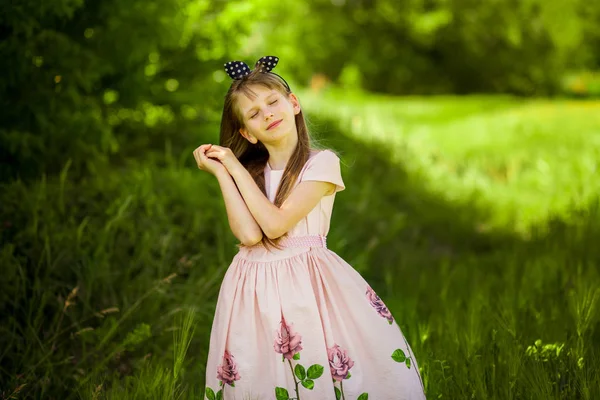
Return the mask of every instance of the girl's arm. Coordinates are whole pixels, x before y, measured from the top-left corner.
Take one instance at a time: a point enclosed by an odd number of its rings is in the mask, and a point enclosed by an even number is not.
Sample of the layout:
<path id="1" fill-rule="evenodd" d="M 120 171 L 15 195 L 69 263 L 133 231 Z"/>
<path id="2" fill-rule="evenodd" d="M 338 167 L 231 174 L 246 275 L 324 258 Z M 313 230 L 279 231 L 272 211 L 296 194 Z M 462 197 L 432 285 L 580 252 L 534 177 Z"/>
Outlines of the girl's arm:
<path id="1" fill-rule="evenodd" d="M 226 169 L 216 174 L 222 193 L 226 208 L 230 228 L 235 236 L 243 245 L 250 246 L 255 244 L 262 240 L 263 233 L 260 227 L 249 210 L 234 181 Z"/>
<path id="2" fill-rule="evenodd" d="M 324 195 L 335 192 L 335 184 L 329 182 L 315 181 L 309 181 L 301 182 L 290 194 L 281 207 L 277 207 L 269 201 L 256 184 L 247 170 L 240 164 L 238 168 L 233 168 L 230 172 L 248 209 L 266 236 L 272 239 L 280 237 L 291 229 L 315 207 Z"/>
<path id="3" fill-rule="evenodd" d="M 211 149 L 212 144 L 204 144 L 194 150 L 193 154 L 199 168 L 213 174 L 218 180 L 226 207 L 230 227 L 233 233 L 240 242 L 247 246 L 255 244 L 261 240 L 263 236 L 262 231 L 248 209 L 235 184 L 227 169 L 221 162 L 211 159 L 206 156 L 206 152 Z"/>

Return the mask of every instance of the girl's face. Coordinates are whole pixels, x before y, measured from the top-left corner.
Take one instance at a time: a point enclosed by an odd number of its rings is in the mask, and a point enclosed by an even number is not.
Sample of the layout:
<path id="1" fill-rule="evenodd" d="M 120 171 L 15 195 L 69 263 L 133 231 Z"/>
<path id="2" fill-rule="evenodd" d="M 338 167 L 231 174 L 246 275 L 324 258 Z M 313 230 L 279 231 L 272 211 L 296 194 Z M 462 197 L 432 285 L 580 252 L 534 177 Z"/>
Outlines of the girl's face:
<path id="1" fill-rule="evenodd" d="M 241 93 L 237 98 L 237 105 L 244 127 L 240 129 L 240 133 L 249 141 L 254 144 L 258 141 L 266 145 L 276 144 L 290 135 L 297 135 L 297 131 L 295 121 L 295 117 L 300 111 L 300 106 L 298 100 L 294 94 L 285 95 L 277 90 L 268 88 L 262 85 L 253 85 L 249 87 L 254 94 L 251 98 Z"/>

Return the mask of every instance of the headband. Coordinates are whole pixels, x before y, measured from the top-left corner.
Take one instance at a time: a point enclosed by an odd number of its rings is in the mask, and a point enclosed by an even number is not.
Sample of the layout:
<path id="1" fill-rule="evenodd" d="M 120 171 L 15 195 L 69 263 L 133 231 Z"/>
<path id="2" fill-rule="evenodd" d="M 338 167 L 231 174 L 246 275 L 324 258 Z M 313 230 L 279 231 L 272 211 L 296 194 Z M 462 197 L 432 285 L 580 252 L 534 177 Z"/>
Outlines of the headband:
<path id="1" fill-rule="evenodd" d="M 230 61 L 224 64 L 225 70 L 229 77 L 235 80 L 241 80 L 252 72 L 247 64 L 242 61 Z M 274 56 L 264 56 L 257 61 L 255 65 L 255 69 L 259 68 L 258 69 L 262 72 L 267 73 L 271 73 L 279 77 L 285 84 L 288 90 L 291 91 L 291 90 L 287 82 L 279 75 L 272 72 L 271 71 L 278 63 L 279 58 Z"/>

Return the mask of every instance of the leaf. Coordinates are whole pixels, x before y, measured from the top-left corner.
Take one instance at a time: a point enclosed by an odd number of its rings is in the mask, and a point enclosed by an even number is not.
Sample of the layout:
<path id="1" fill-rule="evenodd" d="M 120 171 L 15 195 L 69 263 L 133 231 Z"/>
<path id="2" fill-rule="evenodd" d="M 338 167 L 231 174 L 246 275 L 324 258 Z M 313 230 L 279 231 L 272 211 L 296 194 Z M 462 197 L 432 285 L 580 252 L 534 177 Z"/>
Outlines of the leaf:
<path id="1" fill-rule="evenodd" d="M 366 393 L 362 393 L 357 399 L 358 400 L 368 400 L 368 393 L 364 392 Z"/>
<path id="2" fill-rule="evenodd" d="M 293 359 L 296 360 L 300 360 L 300 354 L 299 352 L 295 354 L 294 353 Z"/>
<path id="3" fill-rule="evenodd" d="M 231 382 L 230 385 L 231 387 L 235 387 L 235 382 Z"/>
<path id="4" fill-rule="evenodd" d="M 215 400 L 215 394 L 213 390 L 209 387 L 206 387 L 205 395 L 208 399 L 209 400 Z"/>
<path id="5" fill-rule="evenodd" d="M 286 356 L 282 355 L 282 362 L 285 362 L 285 357 Z"/>
<path id="6" fill-rule="evenodd" d="M 301 382 L 302 386 L 303 386 L 308 389 L 311 390 L 314 388 L 314 381 L 310 379 L 306 379 Z"/>
<path id="7" fill-rule="evenodd" d="M 222 390 L 219 390 L 216 394 L 216 400 L 222 400 L 222 395 L 223 397 Z"/>
<path id="8" fill-rule="evenodd" d="M 409 358 L 407 358 L 405 362 L 406 366 L 410 369 L 411 365 L 411 359 Z"/>
<path id="9" fill-rule="evenodd" d="M 388 320 L 389 325 L 392 325 L 393 323 L 393 321 L 392 320 Z"/>
<path id="10" fill-rule="evenodd" d="M 316 379 L 320 377 L 323 373 L 324 371 L 324 367 L 315 363 L 308 368 L 307 375 L 309 379 Z"/>
<path id="11" fill-rule="evenodd" d="M 289 395 L 288 391 L 284 388 L 280 387 L 276 387 L 275 391 L 276 397 L 277 400 L 289 400 Z"/>
<path id="12" fill-rule="evenodd" d="M 341 398 L 341 393 L 340 389 L 339 389 L 336 387 L 334 387 L 335 390 L 336 400 L 340 400 Z"/>
<path id="13" fill-rule="evenodd" d="M 397 362 L 401 363 L 405 361 L 406 360 L 406 356 L 404 352 L 400 349 L 396 349 L 393 353 L 391 357 Z"/>
<path id="14" fill-rule="evenodd" d="M 296 376 L 299 380 L 303 381 L 306 377 L 306 371 L 304 367 L 302 365 L 298 364 L 295 367 L 294 372 Z"/>
<path id="15" fill-rule="evenodd" d="M 351 373 L 349 371 L 348 373 L 344 379 L 349 379 L 351 377 Z"/>

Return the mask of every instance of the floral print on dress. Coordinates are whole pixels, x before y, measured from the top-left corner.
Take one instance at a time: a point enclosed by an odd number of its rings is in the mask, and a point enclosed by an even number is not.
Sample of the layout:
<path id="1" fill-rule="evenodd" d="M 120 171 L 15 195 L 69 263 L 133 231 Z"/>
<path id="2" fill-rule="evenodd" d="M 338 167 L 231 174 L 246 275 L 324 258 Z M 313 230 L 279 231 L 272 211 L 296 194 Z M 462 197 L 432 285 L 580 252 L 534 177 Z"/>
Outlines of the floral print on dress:
<path id="1" fill-rule="evenodd" d="M 392 314 L 381 299 L 370 286 L 367 286 L 366 295 L 370 303 L 373 307 L 378 312 L 380 316 L 388 320 L 388 322 L 391 326 L 394 320 Z"/>
<path id="2" fill-rule="evenodd" d="M 218 366 L 217 371 L 217 377 L 223 384 L 227 384 L 231 386 L 235 386 L 234 382 L 242 378 L 238 372 L 237 366 L 232 355 L 226 349 L 225 351 L 223 359 L 223 364 Z"/>
<path id="3" fill-rule="evenodd" d="M 349 356 L 347 351 L 335 343 L 334 346 L 327 349 L 330 371 L 333 379 L 335 394 L 337 400 L 345 400 L 345 397 L 343 385 L 343 380 L 347 380 L 351 377 L 350 370 L 354 365 L 354 361 Z M 368 400 L 368 393 L 362 393 L 356 400 Z M 340 387 L 335 386 L 335 385 L 339 381 Z"/>
<path id="4" fill-rule="evenodd" d="M 348 376 L 350 372 L 350 368 L 354 367 L 354 361 L 348 356 L 347 351 L 343 349 L 336 344 L 332 347 L 327 349 L 328 356 L 331 374 L 333 379 L 340 382 Z"/>
<path id="5" fill-rule="evenodd" d="M 293 365 L 292 360 L 296 361 L 300 360 L 300 351 L 303 349 L 302 344 L 302 336 L 293 330 L 292 325 L 288 325 L 283 315 L 279 327 L 275 332 L 274 349 L 276 353 L 282 354 L 282 363 L 287 361 L 294 381 L 294 389 L 296 397 L 290 397 L 289 392 L 285 387 L 275 387 L 275 395 L 277 400 L 301 400 L 299 386 L 300 385 L 309 390 L 313 390 L 315 384 L 314 381 L 320 377 L 324 371 L 324 367 L 317 364 L 312 364 L 307 370 L 304 366 L 297 362 Z"/>
<path id="6" fill-rule="evenodd" d="M 283 317 L 282 318 L 279 328 L 276 332 L 276 336 L 274 342 L 274 350 L 278 353 L 282 354 L 284 358 L 291 360 L 297 352 L 298 354 L 303 349 L 302 344 L 302 337 L 292 329 L 292 325 L 288 325 Z"/>
<path id="7" fill-rule="evenodd" d="M 238 368 L 233 356 L 228 350 L 225 350 L 222 364 L 217 367 L 217 378 L 220 382 L 218 384 L 224 388 L 215 393 L 213 389 L 206 386 L 205 395 L 209 400 L 222 400 L 223 396 L 223 391 L 226 384 L 235 388 L 235 381 L 240 380 L 241 377 L 238 371 Z"/>
<path id="8" fill-rule="evenodd" d="M 322 376 L 324 369 L 322 365 L 314 364 L 307 368 L 299 363 L 302 346 L 302 336 L 292 328 L 293 324 L 288 324 L 283 316 L 276 331 L 273 346 L 275 352 L 282 355 L 282 362 L 287 362 L 294 381 L 294 387 L 295 397 L 290 397 L 289 391 L 283 387 L 275 387 L 275 395 L 277 400 L 301 400 L 300 385 L 309 390 L 313 390 L 315 383 L 314 381 Z M 334 388 L 335 395 L 337 400 L 346 400 L 343 385 L 344 381 L 351 378 L 350 370 L 354 367 L 355 363 L 349 355 L 347 350 L 334 343 L 333 347 L 327 348 L 327 355 Z M 208 400 L 223 400 L 226 384 L 235 388 L 235 382 L 241 379 L 234 357 L 229 351 L 225 350 L 222 364 L 217 367 L 217 378 L 222 388 L 216 392 L 210 387 L 206 387 L 205 395 Z M 401 349 L 396 349 L 392 355 L 393 361 L 405 363 L 407 367 L 411 368 L 411 357 L 407 357 Z M 364 392 L 358 396 L 356 400 L 368 400 L 369 394 Z M 388 311 L 377 295 L 373 295 L 375 300 L 381 302 L 383 308 Z"/>
<path id="9" fill-rule="evenodd" d="M 406 355 L 402 349 L 396 349 L 392 354 L 391 356 L 393 360 L 399 363 L 405 363 L 405 364 L 409 370 L 410 368 L 412 363 L 412 359 L 410 356 L 406 356 Z"/>

